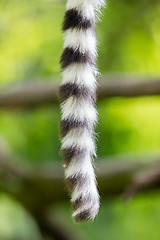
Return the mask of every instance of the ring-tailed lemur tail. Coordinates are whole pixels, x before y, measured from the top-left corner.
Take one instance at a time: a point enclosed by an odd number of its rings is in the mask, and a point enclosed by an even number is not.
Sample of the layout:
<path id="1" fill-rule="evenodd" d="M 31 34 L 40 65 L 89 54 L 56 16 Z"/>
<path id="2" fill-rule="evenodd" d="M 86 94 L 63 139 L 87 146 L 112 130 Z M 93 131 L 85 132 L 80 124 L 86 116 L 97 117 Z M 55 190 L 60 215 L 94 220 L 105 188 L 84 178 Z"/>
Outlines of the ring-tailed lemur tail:
<path id="1" fill-rule="evenodd" d="M 62 115 L 61 127 L 62 144 L 61 151 L 64 157 L 65 167 L 65 176 L 67 185 L 71 193 L 71 199 L 73 210 L 73 216 L 76 221 L 85 221 L 94 218 L 98 212 L 99 208 L 99 195 L 97 190 L 96 181 L 92 164 L 92 158 L 96 155 L 95 150 L 95 139 L 94 128 L 97 117 L 97 113 L 95 108 L 96 88 L 96 77 L 97 73 L 96 66 L 96 58 L 97 54 L 96 47 L 96 38 L 95 29 L 96 15 L 102 4 L 102 0 L 68 0 L 63 26 L 64 42 L 64 50 L 61 59 L 63 81 L 59 91 Z"/>

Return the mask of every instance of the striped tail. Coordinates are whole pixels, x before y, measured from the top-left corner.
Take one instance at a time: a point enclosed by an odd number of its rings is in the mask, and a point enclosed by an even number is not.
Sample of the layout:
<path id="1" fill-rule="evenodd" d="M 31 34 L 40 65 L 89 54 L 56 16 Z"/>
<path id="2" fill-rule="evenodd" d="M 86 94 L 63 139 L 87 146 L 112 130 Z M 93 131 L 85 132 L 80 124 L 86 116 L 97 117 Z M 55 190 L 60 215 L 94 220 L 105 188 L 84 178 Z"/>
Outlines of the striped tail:
<path id="1" fill-rule="evenodd" d="M 62 120 L 60 126 L 61 130 L 62 144 L 61 151 L 64 157 L 65 167 L 65 177 L 68 188 L 71 193 L 71 199 L 73 210 L 73 216 L 76 222 L 85 221 L 92 219 L 97 215 L 99 208 L 99 195 L 97 189 L 94 171 L 92 164 L 92 160 L 95 155 L 95 136 L 94 129 L 97 118 L 97 113 L 95 108 L 96 90 L 96 77 L 97 73 L 96 66 L 96 58 L 97 54 L 96 47 L 95 22 L 96 20 L 95 16 L 97 11 L 102 4 L 102 1 L 98 0 L 68 0 L 63 26 L 64 40 L 64 50 L 61 59 L 63 81 L 59 92 L 61 104 Z"/>

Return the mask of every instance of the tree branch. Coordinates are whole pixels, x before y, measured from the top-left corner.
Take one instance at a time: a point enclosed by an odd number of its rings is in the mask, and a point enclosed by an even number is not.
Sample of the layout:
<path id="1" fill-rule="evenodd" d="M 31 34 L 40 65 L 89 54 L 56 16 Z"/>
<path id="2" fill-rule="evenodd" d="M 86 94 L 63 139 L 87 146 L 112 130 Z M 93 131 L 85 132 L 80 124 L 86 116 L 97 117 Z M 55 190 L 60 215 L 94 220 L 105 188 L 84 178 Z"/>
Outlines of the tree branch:
<path id="1" fill-rule="evenodd" d="M 48 210 L 49 206 L 57 202 L 67 200 L 67 195 L 64 188 L 63 171 L 62 167 L 58 166 L 58 165 L 34 167 L 28 166 L 20 166 L 20 161 L 13 160 L 8 151 L 1 149 L 2 144 L 0 144 L 0 188 L 5 192 L 10 194 L 14 197 L 31 213 L 39 227 L 43 236 L 45 237 L 49 236 L 53 239 L 70 240 L 79 240 L 78 236 L 74 236 L 74 234 L 54 217 L 54 212 Z M 136 177 L 143 171 L 150 171 L 155 169 L 160 169 L 160 160 L 146 161 L 148 162 L 140 161 L 133 161 L 128 156 L 127 158 L 119 159 L 115 159 L 100 161 L 96 170 L 100 192 L 102 197 L 106 196 L 109 197 L 122 194 L 135 179 L 141 179 Z M 155 179 L 159 186 L 160 184 L 160 175 L 158 170 L 156 172 L 156 177 L 152 177 L 151 179 Z M 153 184 L 146 190 L 154 189 L 157 184 Z M 146 177 L 145 180 L 140 183 L 146 182 Z M 148 175 L 150 179 L 150 175 Z"/>
<path id="2" fill-rule="evenodd" d="M 0 108 L 19 108 L 32 107 L 39 106 L 45 104 L 58 104 L 58 88 L 60 84 L 60 80 L 59 82 L 50 82 L 46 83 L 42 82 L 38 83 L 34 82 L 30 83 L 26 83 L 20 86 L 20 85 L 1 90 L 0 95 Z M 112 75 L 108 75 L 99 81 L 99 84 L 97 94 L 99 100 L 110 97 L 132 97 L 143 96 L 160 95 L 160 80 L 154 78 L 150 79 L 144 79 L 140 77 L 134 76 L 136 77 L 130 76 Z"/>
<path id="3" fill-rule="evenodd" d="M 11 194 L 16 198 L 27 208 L 31 210 L 31 212 L 38 212 L 39 209 L 47 207 L 53 203 L 66 200 L 67 198 L 67 194 L 65 190 L 63 176 L 63 169 L 59 165 L 35 167 L 31 167 L 25 166 L 16 168 L 19 164 L 19 160 L 17 163 L 13 163 L 9 158 L 5 158 L 5 163 L 0 159 L 0 185 L 3 189 Z M 117 159 L 111 162 L 106 159 L 105 161 L 99 161 L 98 168 L 96 169 L 99 188 L 102 196 L 112 196 L 122 194 L 127 187 L 132 181 L 134 176 L 138 173 L 147 169 L 152 169 L 160 167 L 160 160 L 155 160 L 152 162 L 135 161 L 133 162 L 127 158 L 122 160 Z"/>
<path id="4" fill-rule="evenodd" d="M 132 198 L 137 194 L 140 192 L 148 191 L 154 189 L 155 189 L 160 187 L 160 165 L 158 166 L 156 165 L 150 169 L 145 169 L 142 171 L 134 175 L 132 180 L 130 184 L 128 186 L 126 190 L 123 195 L 124 200 L 128 200 Z"/>

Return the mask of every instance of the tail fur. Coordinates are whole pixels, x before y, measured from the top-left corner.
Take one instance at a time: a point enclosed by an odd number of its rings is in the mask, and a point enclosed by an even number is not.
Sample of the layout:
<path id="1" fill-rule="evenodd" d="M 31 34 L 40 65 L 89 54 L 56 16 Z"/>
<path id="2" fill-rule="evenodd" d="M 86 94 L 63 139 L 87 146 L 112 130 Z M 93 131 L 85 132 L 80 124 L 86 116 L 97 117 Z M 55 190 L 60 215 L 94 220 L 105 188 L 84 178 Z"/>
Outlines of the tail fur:
<path id="1" fill-rule="evenodd" d="M 95 147 L 95 136 L 94 129 L 97 119 L 97 112 L 95 108 L 96 92 L 96 77 L 97 73 L 96 64 L 97 51 L 96 46 L 96 36 L 95 31 L 96 15 L 104 1 L 100 0 L 68 0 L 63 24 L 64 44 L 64 49 L 61 57 L 62 75 L 63 78 L 59 93 L 60 97 L 61 105 L 62 118 L 60 126 L 61 131 L 62 143 L 61 151 L 64 157 L 65 167 L 65 177 L 68 188 L 71 193 L 71 199 L 73 210 L 73 218 L 78 222 L 93 219 L 97 215 L 99 208 L 99 195 L 97 189 L 95 176 L 92 161 L 94 156 L 96 156 Z"/>

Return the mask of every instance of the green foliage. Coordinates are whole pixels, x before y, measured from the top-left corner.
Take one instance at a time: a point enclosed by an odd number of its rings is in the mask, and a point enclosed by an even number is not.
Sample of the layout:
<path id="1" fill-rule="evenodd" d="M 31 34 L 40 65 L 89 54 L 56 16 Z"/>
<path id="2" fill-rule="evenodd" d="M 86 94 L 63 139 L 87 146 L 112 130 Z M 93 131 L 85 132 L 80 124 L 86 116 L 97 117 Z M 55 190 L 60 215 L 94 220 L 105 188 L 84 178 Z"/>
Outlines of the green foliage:
<path id="1" fill-rule="evenodd" d="M 61 53 L 62 45 L 61 23 L 63 15 L 64 4 L 60 4 L 54 1 L 21 1 L 1 1 L 0 6 L 0 30 L 1 34 L 0 43 L 0 51 L 1 49 L 0 61 L 1 69 L 0 67 L 1 85 L 9 81 L 27 79 L 35 77 L 44 77 L 55 75 L 59 75 L 60 68 L 59 65 L 59 58 Z"/>
<path id="2" fill-rule="evenodd" d="M 143 239 L 150 240 L 159 240 L 159 226 L 160 206 L 159 207 L 160 196 L 155 192 L 151 193 L 153 194 L 140 196 L 127 203 L 123 203 L 121 199 L 111 200 L 103 200 L 101 204 L 102 206 L 99 213 L 94 222 L 78 224 L 74 226 L 78 234 L 84 239 L 113 240 L 118 240 L 122 239 L 133 240 L 139 240 Z M 57 216 L 59 220 L 61 219 L 65 220 L 70 227 L 74 227 L 71 220 L 69 221 L 70 214 L 68 206 L 60 204 L 55 207 L 57 212 Z"/>
<path id="3" fill-rule="evenodd" d="M 160 71 L 160 50 L 159 45 L 160 37 L 159 33 L 160 11 L 160 2 L 157 0 L 151 2 L 150 0 L 135 1 L 131 0 L 124 0 L 120 1 L 109 1 L 108 6 L 104 12 L 103 22 L 100 23 L 99 30 L 100 45 L 99 49 L 100 55 L 99 61 L 100 67 L 104 72 L 109 71 L 113 72 L 117 71 L 119 72 L 123 71 L 128 72 L 136 72 L 148 74 L 158 74 Z"/>
<path id="4" fill-rule="evenodd" d="M 7 113 L 3 112 L 1 116 L 0 123 L 0 131 L 2 135 L 6 138 L 9 145 L 13 150 L 15 155 L 23 156 L 21 157 L 35 163 L 40 163 L 41 161 L 58 160 L 60 161 L 59 151 L 60 147 L 60 143 L 58 133 L 58 123 L 60 120 L 60 112 L 58 107 L 52 108 L 45 108 L 35 109 L 34 111 L 30 110 L 22 111 L 17 111 L 12 114 L 8 112 Z"/>
<path id="5" fill-rule="evenodd" d="M 159 112 L 160 101 L 159 97 L 151 98 L 147 97 L 140 99 L 123 99 L 117 98 L 109 100 L 104 101 L 99 104 L 99 108 L 100 116 L 98 128 L 99 135 L 98 150 L 100 156 L 112 155 L 118 153 L 116 154 L 132 153 L 141 154 L 160 153 L 160 134 L 159 136 L 160 128 L 159 120 L 160 118 L 160 110 Z"/>
<path id="6" fill-rule="evenodd" d="M 14 85 L 17 81 L 37 81 L 41 78 L 51 81 L 60 76 L 59 60 L 62 50 L 62 41 L 61 25 L 66 2 L 58 0 L 0 0 L 0 86 Z M 98 63 L 100 71 L 104 74 L 108 72 L 132 72 L 149 76 L 160 74 L 160 0 L 122 0 L 120 1 L 110 1 L 102 17 L 103 21 L 99 23 L 97 31 L 99 43 L 99 59 Z M 99 122 L 97 127 L 98 139 L 98 154 L 99 158 L 110 155 L 130 153 L 137 155 L 147 155 L 153 152 L 160 153 L 160 101 L 158 97 L 135 99 L 122 99 L 118 98 L 105 100 L 98 104 Z M 59 108 L 50 106 L 25 111 L 19 110 L 11 112 L 7 111 L 1 111 L 0 124 L 0 133 L 8 142 L 14 154 L 33 163 L 39 164 L 48 161 L 61 161 L 59 154 L 60 144 L 58 133 L 58 125 L 60 117 Z M 111 202 L 103 201 L 99 216 L 93 224 L 85 224 L 75 228 L 87 239 L 112 240 L 119 240 L 123 239 L 132 240 L 147 239 L 158 240 L 160 212 L 159 203 L 159 193 L 150 197 L 143 196 L 124 206 L 119 200 Z M 29 226 L 29 230 L 25 227 L 24 232 L 32 231 L 32 225 L 23 218 L 20 208 L 14 205 L 13 200 L 5 200 L 1 197 L 0 202 L 0 236 L 9 231 L 11 235 L 17 236 L 16 233 L 23 229 L 23 224 Z M 9 214 L 19 213 L 19 218 L 23 219 L 23 223 L 17 218 L 14 224 L 10 223 L 9 217 L 4 218 L 6 210 L 7 216 L 14 217 Z M 67 212 L 68 207 L 64 206 L 63 215 L 66 211 L 66 223 L 71 214 Z M 12 226 L 12 230 L 5 226 L 8 221 Z M 17 228 L 18 223 L 21 227 Z"/>
<path id="7" fill-rule="evenodd" d="M 5 196 L 4 194 L 1 194 L 0 197 L 0 239 L 4 240 L 5 239 L 19 239 L 26 240 L 31 239 L 38 240 L 40 239 L 40 235 L 38 232 L 37 226 L 36 225 L 32 219 L 22 207 L 13 199 L 9 196 Z"/>

